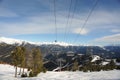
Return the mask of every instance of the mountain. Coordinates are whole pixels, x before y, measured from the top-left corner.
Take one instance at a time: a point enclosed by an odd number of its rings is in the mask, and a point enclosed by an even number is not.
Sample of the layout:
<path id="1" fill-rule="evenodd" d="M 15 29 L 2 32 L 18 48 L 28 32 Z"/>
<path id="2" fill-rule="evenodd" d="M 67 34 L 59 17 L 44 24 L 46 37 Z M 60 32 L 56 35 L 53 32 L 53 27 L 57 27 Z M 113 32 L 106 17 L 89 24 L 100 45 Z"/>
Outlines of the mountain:
<path id="1" fill-rule="evenodd" d="M 46 45 L 56 45 L 65 46 L 69 46 L 73 44 L 69 44 L 64 42 L 33 42 L 24 40 L 12 39 L 13 38 L 0 37 L 0 43 L 12 44 L 16 44 L 20 45 L 24 43 L 25 44 L 29 43 L 30 44 L 37 45 L 35 46 Z"/>
<path id="2" fill-rule="evenodd" d="M 21 44 L 25 41 L 14 39 L 10 38 L 0 37 L 0 43 L 13 44 Z"/>
<path id="3" fill-rule="evenodd" d="M 23 40 L 19 40 L 10 38 L 0 37 L 0 61 L 8 62 L 8 63 L 12 62 L 9 60 L 11 59 L 10 56 L 11 51 L 13 51 L 14 50 L 16 46 L 24 46 L 26 49 L 26 53 L 28 64 L 29 62 L 29 58 L 31 54 L 31 50 L 36 47 L 40 48 L 43 55 L 45 61 L 52 61 L 57 63 L 56 60 L 57 62 L 60 58 L 64 59 L 62 60 L 65 61 L 67 57 L 66 58 L 66 54 L 69 52 L 73 52 L 76 55 L 86 54 L 89 55 L 97 55 L 104 58 L 119 58 L 120 56 L 120 46 L 116 45 L 118 46 L 113 45 L 115 46 L 106 46 L 102 47 L 98 46 L 77 46 L 61 42 L 50 42 L 52 43 L 46 42 L 42 43 L 38 42 L 39 43 L 35 42 L 32 42 Z M 76 57 L 72 57 L 73 60 Z"/>

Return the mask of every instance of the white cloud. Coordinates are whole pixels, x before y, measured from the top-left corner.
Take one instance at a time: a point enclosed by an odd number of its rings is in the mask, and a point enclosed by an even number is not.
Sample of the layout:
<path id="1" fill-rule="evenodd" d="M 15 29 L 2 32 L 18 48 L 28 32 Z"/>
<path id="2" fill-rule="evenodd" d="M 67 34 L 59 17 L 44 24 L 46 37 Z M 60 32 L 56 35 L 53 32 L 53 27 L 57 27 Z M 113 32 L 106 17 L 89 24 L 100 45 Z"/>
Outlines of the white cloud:
<path id="1" fill-rule="evenodd" d="M 94 42 L 102 42 L 105 43 L 103 42 L 111 43 L 115 43 L 120 42 L 120 34 L 114 34 L 116 35 L 111 35 L 102 37 L 94 40 L 96 41 Z"/>
<path id="2" fill-rule="evenodd" d="M 89 31 L 87 29 L 83 29 L 79 28 L 77 29 L 76 29 L 72 32 L 74 33 L 82 35 L 86 35 Z"/>
<path id="3" fill-rule="evenodd" d="M 120 32 L 120 29 L 112 29 L 111 32 L 118 33 Z"/>
<path id="4" fill-rule="evenodd" d="M 50 34 L 51 33 L 55 33 L 55 20 L 54 15 L 47 12 L 45 13 L 44 11 L 44 14 L 37 15 L 28 17 L 24 17 L 24 21 L 20 21 L 15 23 L 13 22 L 10 23 L 6 22 L 1 22 L 0 24 L 2 29 L 0 30 L 0 34 L 3 35 L 12 35 L 29 34 L 42 34 L 46 33 Z M 87 13 L 81 13 L 80 15 L 76 13 L 72 21 L 72 22 L 71 22 L 71 18 L 70 17 L 69 23 L 67 27 L 67 31 L 71 33 L 82 34 L 80 35 L 85 35 L 91 32 L 92 30 L 92 32 L 97 31 L 101 29 L 104 30 L 104 29 L 108 30 L 115 29 L 119 29 L 119 26 L 115 26 L 113 25 L 118 24 L 120 23 L 119 14 L 118 12 L 114 13 L 116 12 L 110 12 L 112 13 L 105 11 L 95 11 L 93 15 L 92 15 L 88 21 L 88 22 L 84 28 L 80 31 L 83 24 L 86 18 Z M 61 14 L 57 14 L 56 18 L 57 22 L 57 25 L 58 33 L 65 33 L 66 24 L 67 22 L 67 18 L 65 14 L 64 16 L 65 12 L 61 13 L 61 10 L 60 12 L 56 12 Z M 14 14 L 13 14 L 14 17 L 16 15 Z M 72 23 L 71 25 L 70 27 L 70 22 L 71 24 Z M 10 15 L 12 16 L 12 14 Z"/>
<path id="5" fill-rule="evenodd" d="M 28 34 L 34 34 L 39 33 L 37 34 L 50 33 L 55 33 L 55 23 L 54 16 L 49 15 L 48 13 L 44 13 L 43 15 L 38 15 L 25 18 L 24 21 L 22 21 L 14 23 L 15 22 L 10 23 L 2 22 L 0 23 L 2 30 L 0 30 L 0 33 L 4 35 L 13 35 Z M 65 31 L 66 24 L 66 20 L 67 20 L 64 16 L 58 15 L 57 18 L 57 25 L 58 33 L 64 33 Z"/>
<path id="6" fill-rule="evenodd" d="M 100 11 L 94 11 L 94 12 L 91 16 L 88 22 L 89 25 L 94 25 L 92 24 L 97 25 L 102 25 L 105 24 L 103 25 L 108 24 L 106 25 L 111 24 L 119 24 L 120 22 L 120 18 L 118 17 L 120 17 L 119 13 L 120 11 L 113 12 L 102 10 L 98 10 Z"/>

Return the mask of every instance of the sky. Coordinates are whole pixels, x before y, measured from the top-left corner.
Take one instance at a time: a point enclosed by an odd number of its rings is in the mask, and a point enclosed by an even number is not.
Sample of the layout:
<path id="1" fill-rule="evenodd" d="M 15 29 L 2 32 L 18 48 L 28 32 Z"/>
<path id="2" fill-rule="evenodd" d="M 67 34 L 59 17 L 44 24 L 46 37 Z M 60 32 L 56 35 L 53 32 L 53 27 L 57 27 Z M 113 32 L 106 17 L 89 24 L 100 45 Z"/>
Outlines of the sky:
<path id="1" fill-rule="evenodd" d="M 120 44 L 120 0 L 59 0 L 55 0 L 55 6 L 54 4 L 54 0 L 0 0 L 0 37 L 6 37 L 18 39 L 31 41 L 36 42 L 53 42 L 56 40 L 59 42 L 63 42 L 73 44 L 82 45 L 86 44 L 93 45 L 103 45 L 116 44 Z M 55 23 L 55 18 L 56 20 L 56 26 Z M 87 19 L 88 16 L 88 21 Z M 97 5 L 96 2 L 97 1 Z"/>

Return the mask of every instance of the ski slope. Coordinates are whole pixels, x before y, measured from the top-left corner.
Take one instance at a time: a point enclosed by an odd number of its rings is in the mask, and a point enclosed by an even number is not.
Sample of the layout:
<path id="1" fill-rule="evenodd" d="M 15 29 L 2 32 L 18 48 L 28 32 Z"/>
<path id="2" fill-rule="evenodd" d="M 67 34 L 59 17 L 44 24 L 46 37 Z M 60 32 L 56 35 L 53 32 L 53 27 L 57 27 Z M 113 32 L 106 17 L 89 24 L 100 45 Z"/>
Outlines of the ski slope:
<path id="1" fill-rule="evenodd" d="M 41 73 L 36 77 L 35 77 L 27 78 L 29 77 L 25 78 L 21 78 L 19 77 L 15 78 L 14 75 L 14 68 L 13 66 L 0 64 L 0 80 L 120 80 L 120 71 L 118 70 L 107 71 L 93 72 L 86 72 L 88 73 L 78 71 L 74 72 L 62 71 L 64 72 L 55 72 L 49 71 L 45 73 Z"/>

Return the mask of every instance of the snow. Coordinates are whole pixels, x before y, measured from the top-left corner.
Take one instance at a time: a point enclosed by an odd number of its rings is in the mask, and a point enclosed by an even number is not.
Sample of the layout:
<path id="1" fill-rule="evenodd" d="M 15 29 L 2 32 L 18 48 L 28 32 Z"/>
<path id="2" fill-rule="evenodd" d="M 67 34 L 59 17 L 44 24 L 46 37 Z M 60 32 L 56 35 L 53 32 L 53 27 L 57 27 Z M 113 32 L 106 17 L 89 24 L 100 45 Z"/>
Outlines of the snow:
<path id="1" fill-rule="evenodd" d="M 15 67 L 7 64 L 0 64 L 0 80 L 16 80 L 18 79 L 14 77 Z M 20 69 L 21 68 L 18 68 L 18 73 Z M 25 71 L 27 72 L 26 68 Z"/>
<path id="2" fill-rule="evenodd" d="M 110 63 L 106 61 L 104 61 L 103 60 L 102 65 L 106 65 Z"/>
<path id="3" fill-rule="evenodd" d="M 71 46 L 73 45 L 68 43 L 62 42 L 40 42 L 42 43 L 39 42 L 36 44 L 41 45 L 54 45 L 67 46 Z"/>
<path id="4" fill-rule="evenodd" d="M 120 70 L 118 73 L 115 69 L 114 71 L 108 71 L 94 72 L 90 72 L 86 73 L 77 71 L 78 72 L 51 72 L 43 73 L 39 75 L 37 76 L 43 79 L 40 80 L 111 80 L 109 79 L 114 80 L 119 80 L 120 78 L 119 74 Z"/>
<path id="5" fill-rule="evenodd" d="M 22 78 L 19 77 L 15 78 L 14 75 L 14 67 L 6 64 L 5 65 L 1 64 L 0 65 L 0 80 L 120 80 L 120 70 L 103 71 L 97 72 L 83 72 L 79 71 L 73 72 L 64 71 L 60 72 L 47 71 L 46 73 L 41 73 L 36 77 L 32 77 L 28 78 L 30 77 Z"/>
<path id="6" fill-rule="evenodd" d="M 13 44 L 17 43 L 22 44 L 23 41 L 21 40 L 14 39 L 10 38 L 0 37 L 0 43 L 4 42 L 5 43 L 9 44 Z"/>
<path id="7" fill-rule="evenodd" d="M 120 63 L 116 62 L 116 65 L 120 65 Z"/>
<path id="8" fill-rule="evenodd" d="M 73 45 L 68 43 L 62 42 L 34 42 L 23 40 L 14 39 L 12 38 L 0 37 L 0 43 L 14 44 L 16 44 L 16 43 L 20 45 L 24 42 L 24 43 L 28 43 L 39 46 L 40 45 L 54 45 L 67 46 L 71 46 Z"/>
<path id="9" fill-rule="evenodd" d="M 53 70 L 53 71 L 60 70 L 62 68 L 58 67 Z"/>
<path id="10" fill-rule="evenodd" d="M 96 55 L 91 56 L 94 58 L 90 61 L 92 62 L 95 62 L 96 60 L 100 60 L 100 57 Z"/>

